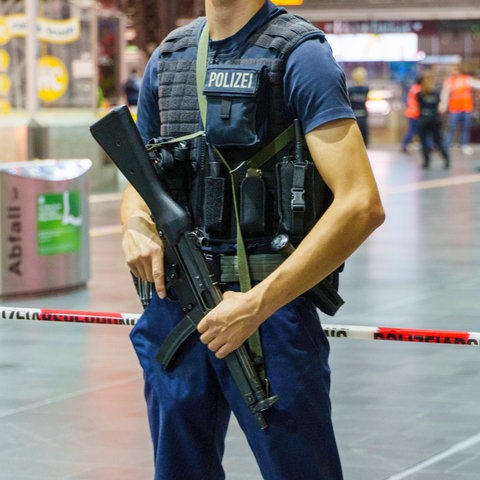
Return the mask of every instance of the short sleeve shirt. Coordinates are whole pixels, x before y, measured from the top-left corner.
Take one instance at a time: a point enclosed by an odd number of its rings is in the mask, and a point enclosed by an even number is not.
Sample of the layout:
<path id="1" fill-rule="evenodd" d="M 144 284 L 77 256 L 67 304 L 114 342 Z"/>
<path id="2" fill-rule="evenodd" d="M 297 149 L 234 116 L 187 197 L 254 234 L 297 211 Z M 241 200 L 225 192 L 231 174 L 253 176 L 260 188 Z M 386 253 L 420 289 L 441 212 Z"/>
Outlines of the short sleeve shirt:
<path id="1" fill-rule="evenodd" d="M 284 78 L 284 96 L 285 110 L 290 117 L 299 119 L 304 132 L 307 133 L 328 122 L 343 118 L 355 118 L 350 103 L 344 73 L 333 57 L 331 48 L 327 41 L 311 39 L 303 42 L 293 51 L 287 60 Z M 145 70 L 138 104 L 137 125 L 144 142 L 159 135 L 160 129 L 158 106 L 158 48 L 151 57 Z M 210 42 L 209 49 L 220 55 L 235 52 L 244 44 L 247 38 L 274 15 L 278 13 L 278 8 L 268 0 L 252 19 L 237 34 L 220 41 Z"/>

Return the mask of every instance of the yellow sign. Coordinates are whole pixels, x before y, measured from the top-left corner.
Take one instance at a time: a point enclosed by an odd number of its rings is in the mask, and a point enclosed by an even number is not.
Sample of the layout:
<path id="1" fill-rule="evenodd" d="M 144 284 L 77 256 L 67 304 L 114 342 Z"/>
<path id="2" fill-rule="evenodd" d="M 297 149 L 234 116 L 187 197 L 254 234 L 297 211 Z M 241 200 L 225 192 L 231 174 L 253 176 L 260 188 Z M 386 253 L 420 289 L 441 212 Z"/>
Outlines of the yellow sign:
<path id="1" fill-rule="evenodd" d="M 67 69 L 61 60 L 52 56 L 44 56 L 39 59 L 37 64 L 38 72 L 38 95 L 41 100 L 45 102 L 52 102 L 62 97 L 68 86 L 69 79 Z"/>
<path id="2" fill-rule="evenodd" d="M 37 36 L 40 41 L 57 44 L 64 44 L 76 42 L 80 37 L 81 29 L 79 18 L 72 18 L 64 20 L 54 20 L 43 18 L 39 18 L 37 21 Z"/>
<path id="3" fill-rule="evenodd" d="M 7 21 L 7 17 L 3 16 L 0 16 L 0 45 L 4 45 L 8 43 L 10 40 L 11 36 L 9 26 Z"/>
<path id="4" fill-rule="evenodd" d="M 10 89 L 10 79 L 8 75 L 2 73 L 1 75 L 0 73 L 0 96 L 6 96 L 8 93 Z"/>
<path id="5" fill-rule="evenodd" d="M 0 72 L 4 72 L 8 70 L 10 63 L 10 57 L 9 53 L 5 50 L 0 50 Z"/>
<path id="6" fill-rule="evenodd" d="M 66 44 L 75 42 L 80 38 L 81 30 L 80 18 L 75 17 L 63 20 L 56 20 L 45 18 L 37 18 L 36 25 L 36 31 L 38 40 L 55 44 Z M 27 30 L 27 20 L 25 14 L 12 14 L 5 16 L 0 16 L 0 45 L 6 45 L 13 37 L 25 37 Z"/>
<path id="7" fill-rule="evenodd" d="M 10 104 L 8 100 L 4 99 L 0 99 L 0 115 L 5 115 L 10 113 Z"/>
<path id="8" fill-rule="evenodd" d="M 298 6 L 303 4 L 303 0 L 273 0 L 273 3 L 277 5 L 288 6 Z"/>

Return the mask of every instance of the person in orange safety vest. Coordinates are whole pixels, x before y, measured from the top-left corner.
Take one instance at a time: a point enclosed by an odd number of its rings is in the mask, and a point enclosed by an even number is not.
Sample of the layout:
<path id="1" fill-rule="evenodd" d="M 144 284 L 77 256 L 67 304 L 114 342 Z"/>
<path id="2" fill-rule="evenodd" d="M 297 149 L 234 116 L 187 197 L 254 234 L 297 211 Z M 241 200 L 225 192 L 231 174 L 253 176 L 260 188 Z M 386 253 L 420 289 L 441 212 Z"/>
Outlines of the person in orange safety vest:
<path id="1" fill-rule="evenodd" d="M 472 113 L 474 110 L 474 101 L 472 91 L 474 89 L 480 90 L 480 81 L 467 74 L 461 65 L 454 65 L 450 76 L 444 81 L 441 94 L 441 100 L 439 108 L 441 113 L 448 113 L 448 121 L 445 138 L 445 146 L 447 151 L 453 140 L 456 130 L 461 126 L 459 142 L 461 148 L 463 152 L 469 154 L 473 153 L 472 149 L 469 145 L 470 139 L 470 132 L 472 120 Z"/>
<path id="2" fill-rule="evenodd" d="M 420 114 L 417 96 L 421 88 L 422 75 L 418 75 L 414 84 L 410 88 L 407 94 L 406 101 L 406 106 L 404 112 L 405 116 L 408 120 L 408 128 L 401 145 L 402 152 L 407 153 L 407 147 L 413 141 L 414 136 L 418 134 L 418 119 Z"/>

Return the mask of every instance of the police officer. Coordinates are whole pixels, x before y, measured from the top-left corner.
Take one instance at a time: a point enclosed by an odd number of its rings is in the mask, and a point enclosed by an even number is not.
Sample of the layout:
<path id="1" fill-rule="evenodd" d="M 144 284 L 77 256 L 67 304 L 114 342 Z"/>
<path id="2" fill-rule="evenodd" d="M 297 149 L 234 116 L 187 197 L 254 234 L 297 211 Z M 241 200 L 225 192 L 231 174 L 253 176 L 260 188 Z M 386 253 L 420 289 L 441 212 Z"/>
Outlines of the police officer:
<path id="1" fill-rule="evenodd" d="M 198 335 L 190 338 L 182 347 L 172 369 L 164 372 L 156 360 L 160 344 L 183 315 L 177 304 L 166 297 L 162 246 L 147 208 L 133 188 L 127 188 L 122 202 L 123 250 L 133 275 L 154 282 L 157 292 L 130 335 L 144 372 L 146 400 L 154 449 L 156 479 L 225 479 L 221 462 L 230 412 L 234 413 L 249 442 L 265 480 L 310 479 L 340 480 L 342 473 L 332 425 L 329 392 L 328 343 L 319 321 L 317 308 L 302 294 L 341 266 L 347 257 L 384 221 L 384 213 L 364 145 L 349 102 L 344 75 L 332 57 L 331 50 L 323 34 L 308 23 L 265 0 L 205 0 L 206 17 L 171 33 L 150 58 L 143 80 L 138 109 L 138 127 L 145 143 L 152 137 L 182 135 L 203 127 L 208 133 L 190 149 L 195 173 L 188 205 L 195 223 L 206 231 L 211 254 L 235 255 L 235 223 L 230 191 L 226 188 L 234 171 L 236 182 L 249 177 L 241 166 L 298 117 L 313 164 L 331 190 L 333 199 L 325 213 L 299 235 L 293 231 L 297 249 L 263 278 L 253 278 L 254 288 L 239 293 L 238 282 L 226 283 L 223 301 L 206 315 L 198 325 Z M 261 335 L 265 368 L 272 392 L 280 398 L 266 413 L 268 428 L 261 430 L 246 407 L 222 359 L 248 339 L 258 328 Z M 262 221 L 244 222 L 247 255 L 272 254 L 269 241 L 274 234 L 293 226 L 281 221 L 278 203 L 291 204 L 275 197 L 279 172 L 277 166 L 287 154 L 280 152 L 254 173 L 255 182 L 265 181 L 261 200 L 252 202 L 244 215 L 262 205 L 255 214 Z M 207 98 L 206 126 L 200 121 L 195 72 L 199 41 L 203 28 L 208 28 L 208 58 L 203 91 Z M 212 206 L 216 196 L 207 193 L 210 188 L 224 196 Z M 230 168 L 223 167 L 216 153 L 222 154 Z M 230 213 L 212 218 L 225 209 Z"/>

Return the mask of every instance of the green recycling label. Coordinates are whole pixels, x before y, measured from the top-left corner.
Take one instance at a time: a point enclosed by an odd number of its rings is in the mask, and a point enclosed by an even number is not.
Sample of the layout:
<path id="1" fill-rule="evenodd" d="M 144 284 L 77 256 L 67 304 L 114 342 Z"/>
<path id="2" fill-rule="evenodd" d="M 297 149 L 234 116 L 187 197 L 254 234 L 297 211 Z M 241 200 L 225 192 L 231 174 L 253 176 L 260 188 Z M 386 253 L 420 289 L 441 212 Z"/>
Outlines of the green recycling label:
<path id="1" fill-rule="evenodd" d="M 81 196 L 79 191 L 66 191 L 62 193 L 54 193 L 42 194 L 37 196 L 37 248 L 38 254 L 43 256 L 63 253 L 67 253 L 79 251 L 81 247 L 81 228 L 83 221 L 81 213 Z"/>

